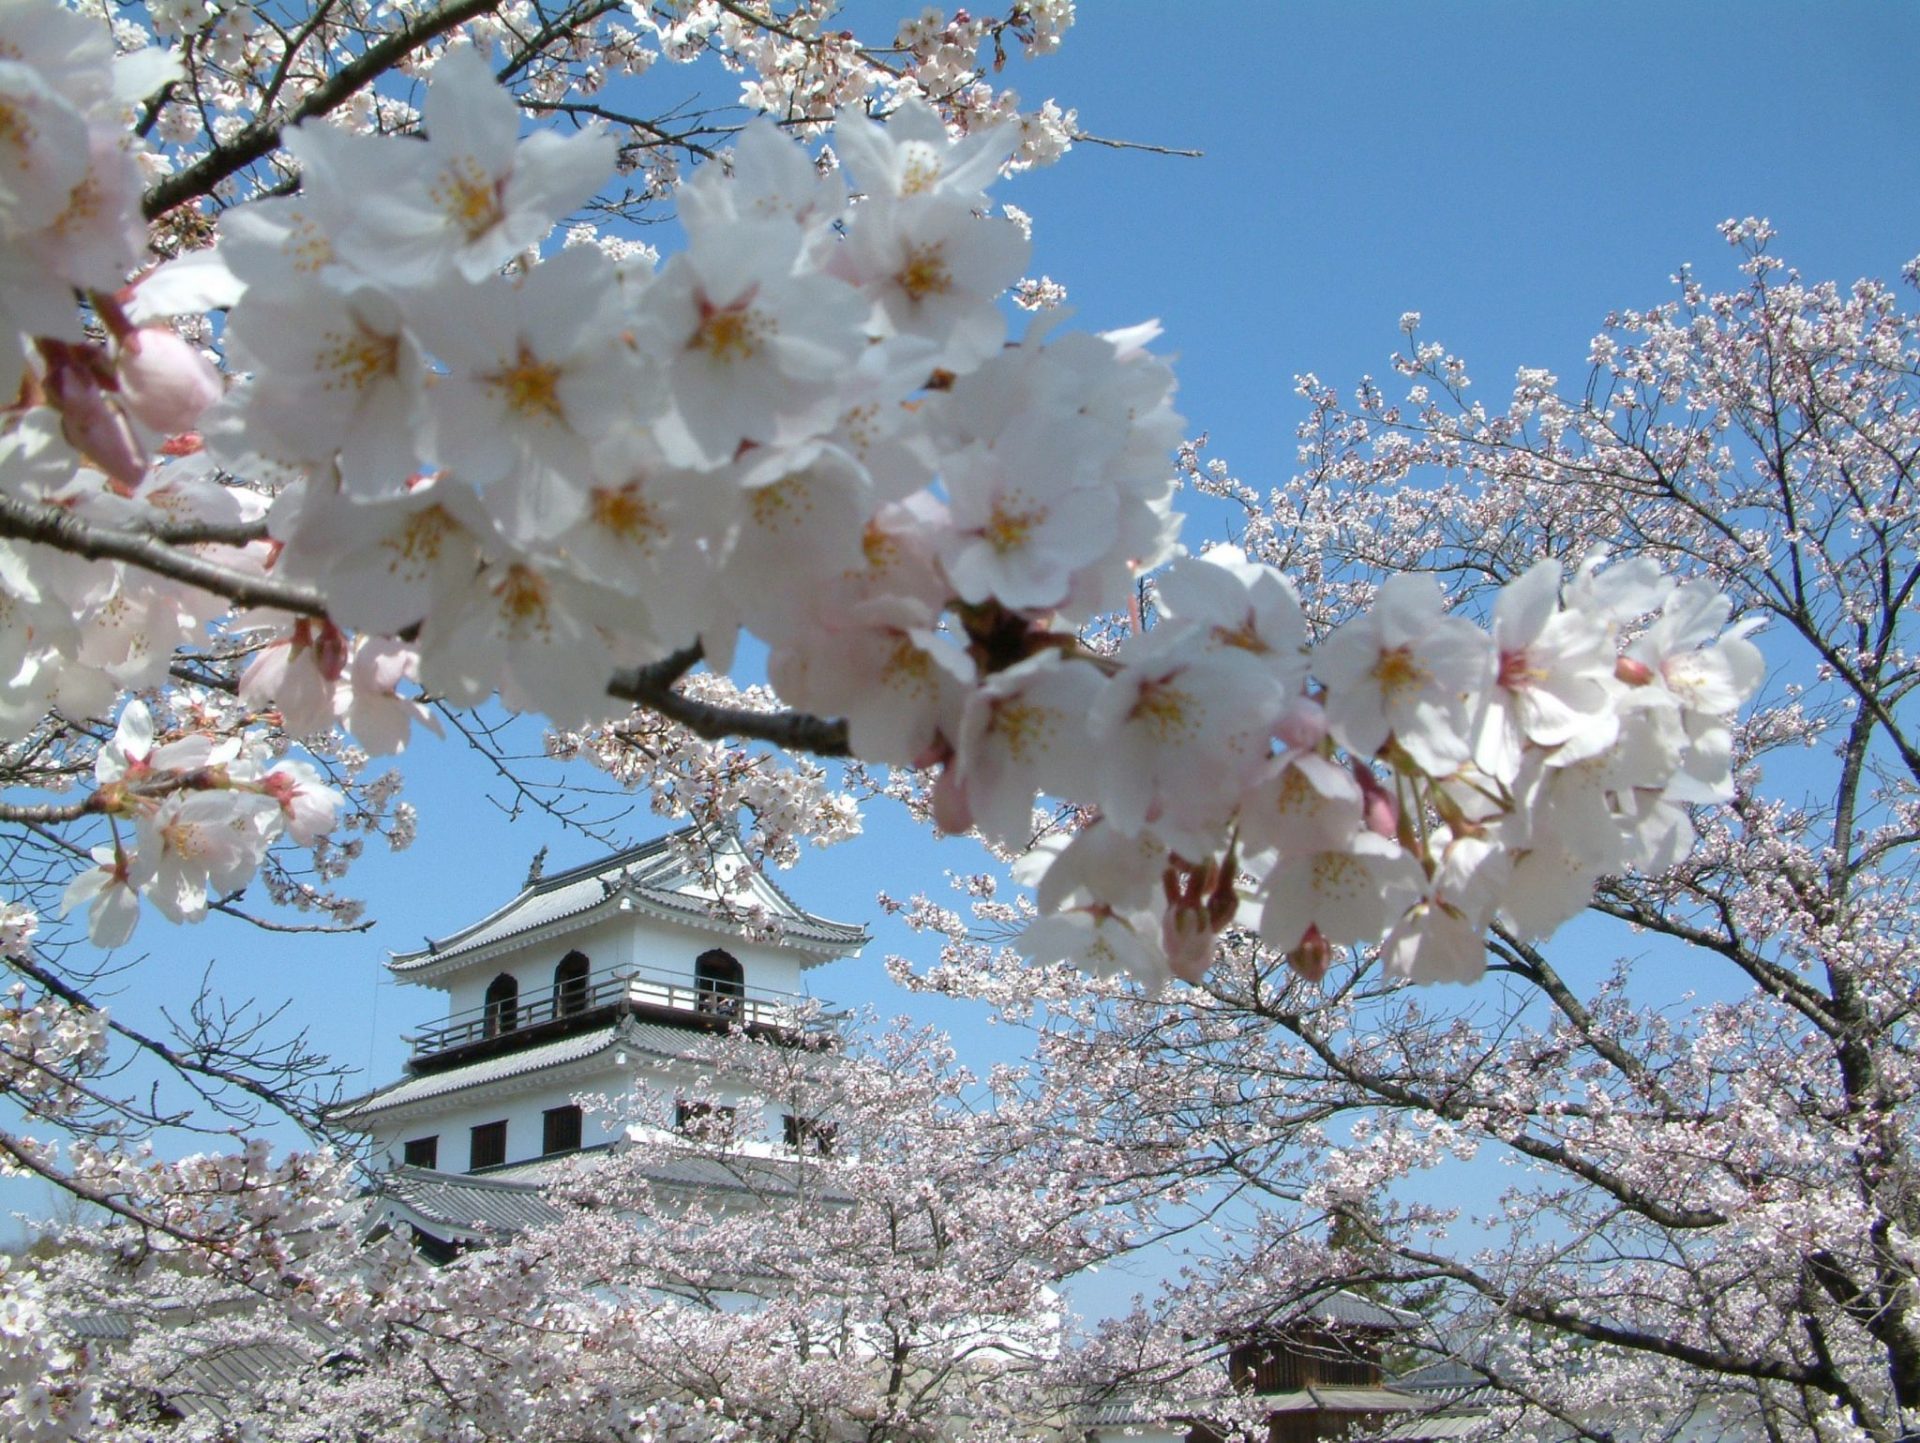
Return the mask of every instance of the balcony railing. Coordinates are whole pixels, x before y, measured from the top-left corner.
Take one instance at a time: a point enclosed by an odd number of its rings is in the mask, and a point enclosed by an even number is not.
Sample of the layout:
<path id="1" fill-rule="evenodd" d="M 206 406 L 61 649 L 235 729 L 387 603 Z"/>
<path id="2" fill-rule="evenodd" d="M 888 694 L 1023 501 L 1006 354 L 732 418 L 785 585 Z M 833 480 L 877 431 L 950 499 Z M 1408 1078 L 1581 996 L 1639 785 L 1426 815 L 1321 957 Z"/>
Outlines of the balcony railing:
<path id="1" fill-rule="evenodd" d="M 694 981 L 650 968 L 630 968 L 599 976 L 567 981 L 520 996 L 514 1002 L 494 1002 L 451 1015 L 446 1021 L 409 1037 L 414 1064 L 494 1042 L 511 1047 L 539 1033 L 561 1034 L 580 1024 L 625 1012 L 717 1028 L 736 1025 L 754 1030 L 777 1030 L 823 1040 L 831 1029 L 824 1018 L 800 1019 L 800 1014 L 814 999 L 772 989 L 747 989 L 706 981 Z"/>

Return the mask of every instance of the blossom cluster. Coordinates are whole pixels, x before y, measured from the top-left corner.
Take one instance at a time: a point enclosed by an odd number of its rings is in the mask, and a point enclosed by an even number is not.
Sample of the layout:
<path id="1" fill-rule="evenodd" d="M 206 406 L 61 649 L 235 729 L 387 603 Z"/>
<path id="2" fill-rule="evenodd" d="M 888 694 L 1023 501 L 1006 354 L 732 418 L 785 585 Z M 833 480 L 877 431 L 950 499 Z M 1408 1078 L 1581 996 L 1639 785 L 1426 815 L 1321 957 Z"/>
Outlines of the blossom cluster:
<path id="1" fill-rule="evenodd" d="M 142 895 L 172 922 L 198 921 L 213 904 L 245 885 L 259 869 L 269 846 L 283 834 L 299 845 L 312 846 L 334 828 L 343 800 L 310 763 L 287 757 L 271 763 L 261 734 L 215 739 L 200 731 L 157 745 L 153 720 L 145 703 L 135 699 L 124 707 L 113 739 L 98 752 L 90 808 L 113 822 L 115 838 L 92 849 L 93 868 L 81 871 L 66 888 L 65 907 L 87 906 L 89 938 L 98 946 L 111 949 L 127 941 L 137 922 Z"/>
<path id="2" fill-rule="evenodd" d="M 1085 826 L 1029 863 L 1044 915 L 1027 936 L 1034 954 L 1153 977 L 1204 973 L 1223 929 L 1244 922 L 1311 973 L 1338 947 L 1385 938 L 1389 971 L 1423 980 L 1477 975 L 1480 935 L 1496 914 L 1537 935 L 1577 910 L 1599 873 L 1672 860 L 1686 845 L 1685 803 L 1727 795 L 1727 717 L 1758 678 L 1758 655 L 1710 588 L 1672 586 L 1641 566 L 1536 569 L 1496 606 L 1492 636 L 1449 612 L 1436 585 L 1405 576 L 1316 647 L 1288 581 L 1228 549 L 1178 561 L 1154 583 L 1159 622 L 1105 656 L 1077 643 L 1076 628 L 1130 606 L 1141 578 L 1180 554 L 1168 457 L 1181 437 L 1170 370 L 1145 349 L 1156 327 L 1089 336 L 1043 315 L 1012 345 L 998 298 L 1021 277 L 1025 226 L 993 213 L 985 189 L 1016 154 L 1013 126 L 954 132 L 926 105 L 904 102 L 885 124 L 843 115 L 831 167 L 765 124 L 680 190 L 687 246 L 659 267 L 588 243 L 540 253 L 554 226 L 599 189 L 617 157 L 602 128 L 521 133 L 519 110 L 476 51 L 454 48 L 437 61 L 414 139 L 306 123 L 285 137 L 301 190 L 226 212 L 216 242 L 94 302 L 105 340 L 34 338 L 0 452 L 0 489 L 30 517 L 73 519 L 101 544 L 177 541 L 151 568 L 121 563 L 103 600 L 91 565 L 39 539 L 5 553 L 17 736 L 42 709 L 158 682 L 174 651 L 237 600 L 254 607 L 225 624 L 253 653 L 238 693 L 296 734 L 346 727 L 370 751 L 397 750 L 422 712 L 415 692 L 542 713 L 563 729 L 611 719 L 651 669 L 730 665 L 742 633 L 765 643 L 770 680 L 790 707 L 844 719 L 849 750 L 863 761 L 938 771 L 935 818 L 1018 850 L 1029 840 L 1036 796 L 1072 804 Z M 141 893 L 178 921 L 244 881 L 282 830 L 304 845 L 325 831 L 338 799 L 294 762 L 264 772 L 231 741 L 156 748 L 145 708 L 131 703 L 97 766 L 93 810 L 135 823 L 69 891 L 103 944 L 125 940 Z M 15 68 L 77 117 L 106 86 L 102 59 L 64 71 L 32 50 Z M 226 307 L 224 379 L 164 321 Z M 125 657 L 98 637 L 133 609 L 146 652 Z M 40 213 L 10 200 L 9 236 Z"/>

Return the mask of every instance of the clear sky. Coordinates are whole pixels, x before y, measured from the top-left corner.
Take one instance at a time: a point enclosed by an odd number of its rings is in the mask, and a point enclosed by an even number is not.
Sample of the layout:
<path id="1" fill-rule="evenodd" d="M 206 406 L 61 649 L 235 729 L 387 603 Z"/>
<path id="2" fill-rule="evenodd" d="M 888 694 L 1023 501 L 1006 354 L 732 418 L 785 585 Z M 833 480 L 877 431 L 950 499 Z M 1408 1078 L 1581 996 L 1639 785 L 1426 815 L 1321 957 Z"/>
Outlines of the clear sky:
<path id="1" fill-rule="evenodd" d="M 1891 277 L 1920 250 L 1920 102 L 1912 80 L 1920 6 L 1840 3 L 1403 4 L 1086 0 L 1060 54 L 1010 71 L 1029 104 L 1052 94 L 1095 135 L 1205 152 L 1198 160 L 1081 145 L 1058 166 L 1004 183 L 996 192 L 1034 217 L 1034 270 L 1067 285 L 1080 325 L 1101 328 L 1158 316 L 1179 366 L 1182 412 L 1246 481 L 1283 480 L 1293 455 L 1294 375 L 1307 369 L 1340 386 L 1385 369 L 1403 310 L 1423 311 L 1427 335 L 1467 357 L 1482 393 L 1495 402 L 1523 363 L 1579 377 L 1588 341 L 1609 310 L 1666 300 L 1672 270 L 1690 260 L 1711 280 L 1732 277 L 1714 226 L 1729 215 L 1764 214 L 1781 230 L 1777 251 L 1813 278 Z M 385 985 L 382 958 L 471 921 L 513 894 L 543 843 L 555 869 L 591 858 L 594 846 L 534 820 L 507 821 L 485 770 L 451 744 L 428 745 L 407 760 L 422 823 L 417 847 L 396 857 L 368 856 L 352 878 L 379 925 L 354 938 L 267 938 L 219 919 L 191 930 L 145 921 L 134 942 L 149 958 L 128 974 L 124 1004 L 132 1015 L 184 1001 L 210 960 L 221 992 L 290 1004 L 288 1019 L 375 1084 L 398 1074 L 403 1030 L 433 1018 L 437 994 Z M 974 870 L 980 853 L 876 814 L 862 840 L 808 859 L 782 881 L 805 906 L 841 919 L 878 921 L 873 894 L 941 888 L 943 870 Z M 962 1031 L 962 1051 L 988 1061 L 1004 1047 L 968 1013 L 907 998 L 885 984 L 880 959 L 916 943 L 883 926 L 865 959 L 816 972 L 817 991 L 834 999 L 934 1017 Z M 634 841 L 660 831 L 641 805 L 612 831 Z M 38 1192 L 0 1191 L 0 1206 L 42 1208 Z M 860 0 L 852 24 L 872 15 L 906 11 Z M 1207 540 L 1212 520 L 1195 517 L 1194 542 Z"/>

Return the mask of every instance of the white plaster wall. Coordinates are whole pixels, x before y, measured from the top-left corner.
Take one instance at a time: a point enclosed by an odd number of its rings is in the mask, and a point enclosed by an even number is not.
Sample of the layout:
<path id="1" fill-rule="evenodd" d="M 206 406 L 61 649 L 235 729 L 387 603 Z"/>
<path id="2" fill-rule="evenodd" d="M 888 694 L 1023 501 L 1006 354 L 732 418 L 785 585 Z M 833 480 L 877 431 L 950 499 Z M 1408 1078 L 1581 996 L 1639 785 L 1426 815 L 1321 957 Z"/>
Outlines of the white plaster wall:
<path id="1" fill-rule="evenodd" d="M 486 988 L 503 972 L 514 976 L 523 1002 L 550 995 L 555 967 L 571 950 L 585 952 L 591 964 L 590 980 L 596 982 L 619 967 L 636 966 L 691 987 L 698 955 L 716 946 L 740 960 L 750 995 L 764 992 L 798 994 L 804 991 L 802 956 L 792 951 L 708 931 L 681 927 L 633 914 L 620 914 L 512 953 L 475 963 L 432 984 L 447 991 L 449 1017 L 475 1011 L 484 1005 Z"/>
<path id="2" fill-rule="evenodd" d="M 723 1084 L 696 1087 L 693 1072 L 628 1066 L 524 1091 L 503 1094 L 483 1087 L 456 1107 L 404 1121 L 385 1121 L 371 1131 L 375 1144 L 395 1166 L 403 1160 L 406 1141 L 432 1135 L 439 1136 L 438 1169 L 461 1173 L 468 1169 L 472 1128 L 504 1118 L 508 1122 L 506 1159 L 509 1164 L 530 1161 L 541 1156 L 544 1111 L 568 1104 L 581 1094 L 617 1095 L 629 1088 L 649 1090 L 656 1105 L 642 1109 L 640 1115 L 663 1127 L 672 1125 L 674 1098 L 689 1093 L 739 1109 L 735 1123 L 741 1137 L 779 1143 L 784 1132 L 780 1108 L 765 1106 L 753 1111 L 744 1106 L 741 1089 Z M 625 1127 L 627 1119 L 589 1111 L 582 1121 L 582 1144 L 587 1146 L 610 1141 Z"/>

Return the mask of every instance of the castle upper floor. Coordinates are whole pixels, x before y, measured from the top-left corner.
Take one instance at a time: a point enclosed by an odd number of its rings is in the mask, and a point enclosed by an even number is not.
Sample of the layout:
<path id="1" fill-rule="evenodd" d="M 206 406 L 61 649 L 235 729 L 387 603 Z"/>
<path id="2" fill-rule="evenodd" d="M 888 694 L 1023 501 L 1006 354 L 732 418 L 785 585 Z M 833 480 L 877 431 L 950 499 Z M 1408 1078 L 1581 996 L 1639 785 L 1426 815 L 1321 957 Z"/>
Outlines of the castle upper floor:
<path id="1" fill-rule="evenodd" d="M 534 876 L 516 897 L 477 922 L 387 962 L 396 979 L 445 991 L 446 1018 L 411 1035 L 410 1071 L 431 1070 L 537 1044 L 628 1016 L 685 1028 L 825 1031 L 805 1018 L 804 972 L 819 963 L 857 954 L 869 937 L 865 929 L 807 913 L 752 865 L 733 834 L 689 829 L 546 878 Z"/>

